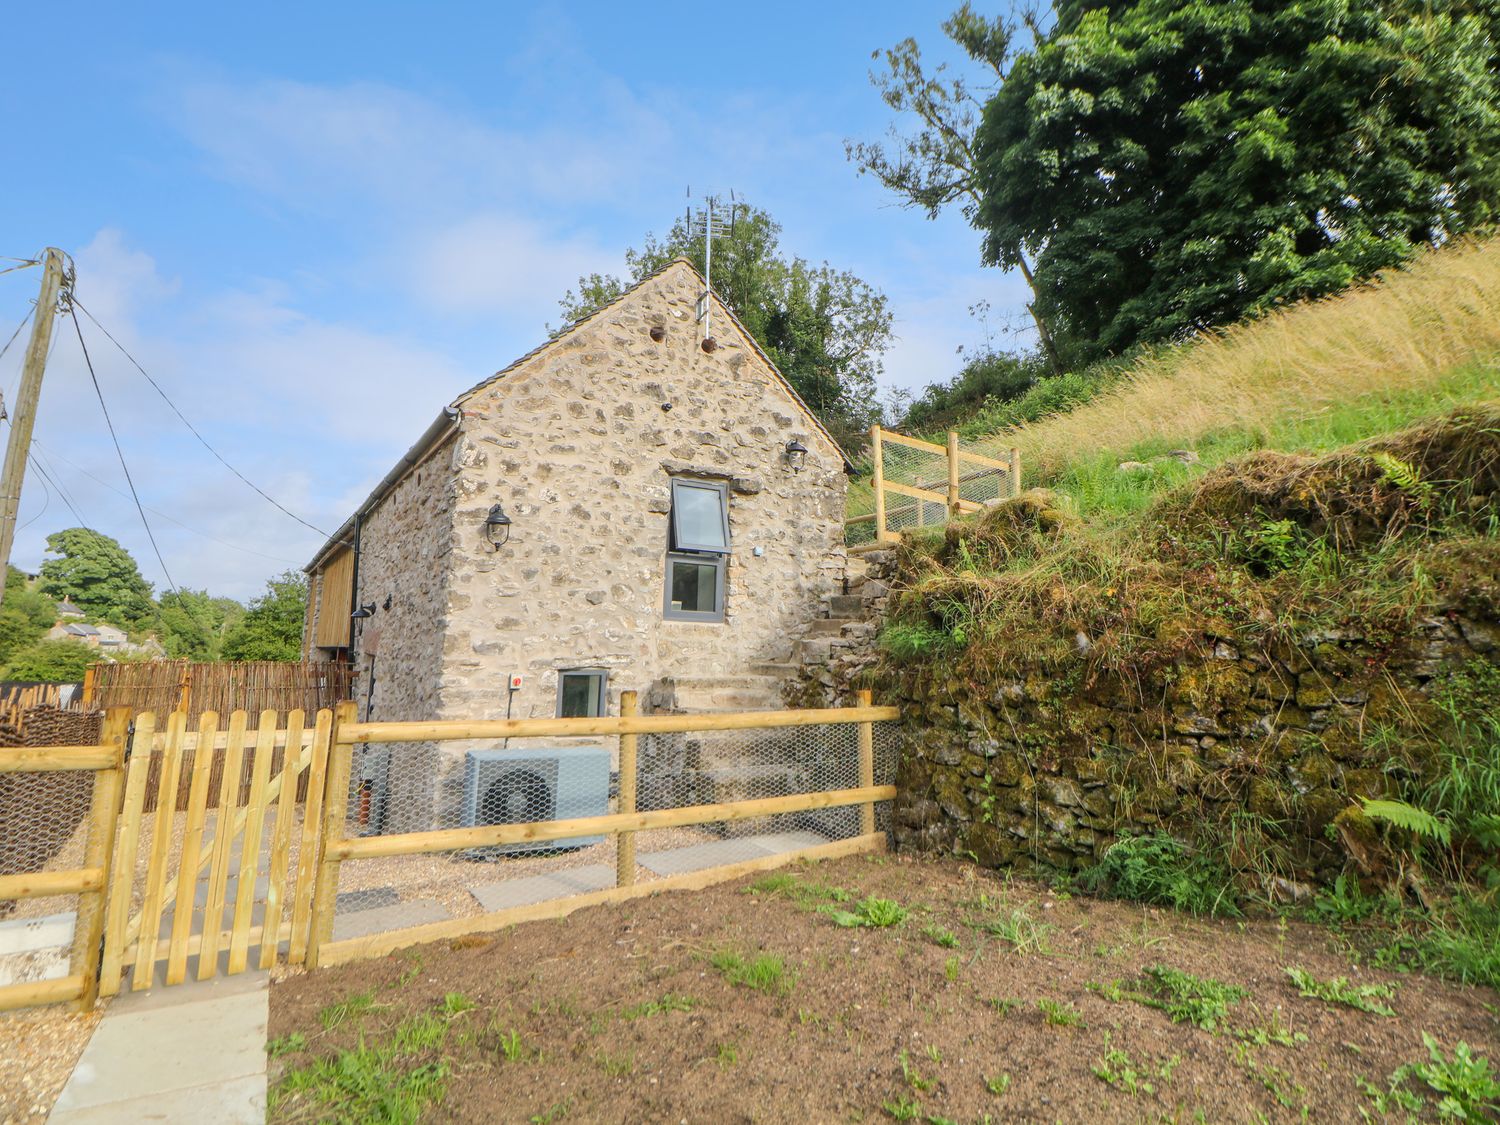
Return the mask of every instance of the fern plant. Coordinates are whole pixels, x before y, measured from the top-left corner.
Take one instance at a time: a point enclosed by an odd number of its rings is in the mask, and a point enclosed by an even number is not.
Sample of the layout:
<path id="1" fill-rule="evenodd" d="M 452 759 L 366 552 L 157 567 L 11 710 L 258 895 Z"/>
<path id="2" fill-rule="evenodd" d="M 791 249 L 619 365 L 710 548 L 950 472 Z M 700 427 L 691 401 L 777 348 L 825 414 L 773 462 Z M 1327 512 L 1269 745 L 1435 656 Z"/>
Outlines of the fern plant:
<path id="1" fill-rule="evenodd" d="M 1418 469 L 1409 462 L 1382 451 L 1370 453 L 1370 459 L 1382 472 L 1383 479 L 1397 489 L 1409 496 L 1422 508 L 1429 507 L 1434 499 L 1434 490 L 1431 483 L 1423 479 Z"/>
<path id="2" fill-rule="evenodd" d="M 1412 833 L 1422 839 L 1432 839 L 1445 846 L 1450 845 L 1452 833 L 1450 824 L 1425 810 L 1401 801 L 1382 799 L 1375 800 L 1362 798 L 1364 815 L 1372 820 L 1389 824 Z"/>

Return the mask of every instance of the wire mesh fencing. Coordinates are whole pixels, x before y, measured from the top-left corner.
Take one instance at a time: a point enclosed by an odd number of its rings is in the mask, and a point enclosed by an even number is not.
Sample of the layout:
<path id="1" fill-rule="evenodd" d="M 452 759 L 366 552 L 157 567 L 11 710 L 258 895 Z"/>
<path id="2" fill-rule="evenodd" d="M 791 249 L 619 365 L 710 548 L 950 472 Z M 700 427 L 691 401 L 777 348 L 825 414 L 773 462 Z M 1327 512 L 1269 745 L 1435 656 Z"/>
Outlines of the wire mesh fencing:
<path id="1" fill-rule="evenodd" d="M 345 838 L 374 838 L 508 825 L 541 827 L 542 832 L 501 843 L 464 843 L 429 851 L 345 859 L 340 865 L 330 939 L 336 943 L 610 890 L 623 882 L 641 885 L 796 853 L 862 835 L 859 806 L 758 811 L 756 804 L 861 787 L 860 724 L 832 722 L 771 728 L 642 733 L 635 738 L 634 794 L 622 791 L 620 738 L 518 738 L 487 743 L 390 743 L 354 747 L 346 805 Z M 679 823 L 648 827 L 622 836 L 596 827 L 559 837 L 544 826 L 632 811 L 646 816 L 688 809 Z M 893 722 L 871 723 L 871 784 L 890 785 L 896 772 L 896 740 Z M 877 827 L 884 828 L 889 814 L 883 801 L 876 808 Z"/>
<path id="2" fill-rule="evenodd" d="M 1002 461 L 960 447 L 954 433 L 945 447 L 875 427 L 871 432 L 871 453 L 875 468 L 870 483 L 851 489 L 849 512 L 845 525 L 845 546 L 856 547 L 896 539 L 901 533 L 939 526 L 960 512 L 972 512 L 1019 493 L 1019 454 L 1013 448 Z"/>

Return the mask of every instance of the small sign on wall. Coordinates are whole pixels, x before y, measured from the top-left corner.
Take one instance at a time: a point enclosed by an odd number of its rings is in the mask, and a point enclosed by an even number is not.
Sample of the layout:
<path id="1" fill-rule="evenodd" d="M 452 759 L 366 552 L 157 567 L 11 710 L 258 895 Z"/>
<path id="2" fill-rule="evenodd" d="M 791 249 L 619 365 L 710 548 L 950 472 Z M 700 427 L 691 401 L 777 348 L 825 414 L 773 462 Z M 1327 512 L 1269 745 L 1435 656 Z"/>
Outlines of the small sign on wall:
<path id="1" fill-rule="evenodd" d="M 523 686 L 524 678 L 522 674 L 518 673 L 512 673 L 509 678 L 509 691 L 514 692 L 521 690 Z"/>

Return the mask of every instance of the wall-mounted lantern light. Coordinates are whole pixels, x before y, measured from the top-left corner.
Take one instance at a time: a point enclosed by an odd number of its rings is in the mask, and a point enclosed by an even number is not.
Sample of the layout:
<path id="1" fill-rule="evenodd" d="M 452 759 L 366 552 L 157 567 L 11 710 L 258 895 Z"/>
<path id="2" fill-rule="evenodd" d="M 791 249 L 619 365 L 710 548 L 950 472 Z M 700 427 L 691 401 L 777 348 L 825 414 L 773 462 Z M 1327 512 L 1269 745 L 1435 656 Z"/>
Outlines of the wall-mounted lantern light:
<path id="1" fill-rule="evenodd" d="M 351 618 L 357 620 L 364 620 L 373 616 L 376 610 L 376 604 L 372 602 L 362 605 L 351 614 Z"/>
<path id="2" fill-rule="evenodd" d="M 788 465 L 794 473 L 799 472 L 804 468 L 808 450 L 806 446 L 795 438 L 787 442 L 785 449 L 785 458 Z"/>
<path id="3" fill-rule="evenodd" d="M 494 550 L 498 551 L 508 540 L 511 528 L 512 520 L 504 511 L 501 503 L 496 503 L 489 511 L 485 523 L 485 533 L 487 541 L 491 544 Z"/>

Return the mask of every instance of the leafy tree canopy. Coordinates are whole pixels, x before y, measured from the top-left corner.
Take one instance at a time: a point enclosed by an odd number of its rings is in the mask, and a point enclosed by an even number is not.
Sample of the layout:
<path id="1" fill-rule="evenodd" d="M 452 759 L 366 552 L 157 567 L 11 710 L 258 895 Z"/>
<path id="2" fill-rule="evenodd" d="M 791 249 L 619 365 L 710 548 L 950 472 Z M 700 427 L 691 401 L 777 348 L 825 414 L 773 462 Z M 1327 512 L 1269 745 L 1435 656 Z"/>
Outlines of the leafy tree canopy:
<path id="1" fill-rule="evenodd" d="M 7 572 L 3 605 L 0 609 L 0 665 L 10 659 L 13 654 L 37 641 L 56 622 L 56 607 L 52 599 L 30 588 L 26 576 L 12 565 Z"/>
<path id="2" fill-rule="evenodd" d="M 924 391 L 907 405 L 899 425 L 908 432 L 923 433 L 955 427 L 985 406 L 1012 401 L 1027 392 L 1038 379 L 1047 376 L 1045 361 L 1038 355 L 1019 355 L 993 350 L 985 350 L 969 357 L 956 377 L 946 382 L 929 384 Z"/>
<path id="3" fill-rule="evenodd" d="M 1019 53 L 986 108 L 975 138 L 979 207 L 987 260 L 1008 267 L 1033 254 L 1039 311 L 1075 361 L 1183 336 L 1254 313 L 1278 302 L 1331 292 L 1405 259 L 1424 243 L 1444 240 L 1495 218 L 1500 190 L 1500 8 L 1486 0 L 1393 0 L 1356 4 L 1341 0 L 1067 0 L 1033 48 Z"/>
<path id="4" fill-rule="evenodd" d="M 159 621 L 162 643 L 168 658 L 201 661 L 218 660 L 226 637 L 245 616 L 245 607 L 231 599 L 210 596 L 206 591 L 184 590 L 163 594 L 159 600 Z"/>
<path id="5" fill-rule="evenodd" d="M 268 581 L 266 593 L 253 600 L 241 620 L 231 628 L 223 642 L 221 658 L 227 660 L 272 660 L 295 661 L 300 659 L 304 617 L 307 597 L 306 578 L 300 572 L 289 570 Z"/>
<path id="6" fill-rule="evenodd" d="M 71 528 L 49 535 L 46 542 L 49 552 L 61 557 L 43 560 L 40 570 L 39 591 L 58 600 L 70 599 L 91 617 L 132 630 L 154 618 L 151 586 L 142 576 L 133 557 L 113 538 L 85 528 Z"/>
<path id="7" fill-rule="evenodd" d="M 883 354 L 891 342 L 891 316 L 884 295 L 849 272 L 787 256 L 779 250 L 780 227 L 765 210 L 740 205 L 729 230 L 713 242 L 713 288 L 829 430 L 845 445 L 858 444 L 860 435 L 877 415 L 876 384 Z M 678 219 L 663 241 L 648 233 L 641 249 L 626 250 L 627 279 L 597 273 L 580 279 L 578 291 L 569 291 L 560 302 L 566 322 L 576 321 L 615 299 L 628 287 L 680 257 L 688 258 L 702 273 L 705 268 L 705 241 L 701 233 L 690 234 L 685 217 Z"/>
<path id="8" fill-rule="evenodd" d="M 98 652 L 85 644 L 70 640 L 39 640 L 15 653 L 4 668 L 3 678 L 10 681 L 71 683 L 82 682 L 87 666 L 100 658 Z"/>

